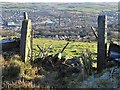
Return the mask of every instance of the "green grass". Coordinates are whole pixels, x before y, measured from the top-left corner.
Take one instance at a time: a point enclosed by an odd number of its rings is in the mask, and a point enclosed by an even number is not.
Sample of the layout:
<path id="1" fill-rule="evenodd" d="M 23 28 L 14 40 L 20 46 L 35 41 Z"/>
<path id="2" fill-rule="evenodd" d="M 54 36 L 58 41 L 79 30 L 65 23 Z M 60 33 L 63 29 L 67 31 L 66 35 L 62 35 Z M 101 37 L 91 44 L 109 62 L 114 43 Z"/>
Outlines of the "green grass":
<path id="1" fill-rule="evenodd" d="M 70 41 L 66 49 L 64 50 L 63 55 L 63 56 L 67 56 L 68 58 L 75 57 L 80 57 L 81 52 L 86 50 L 87 49 L 91 50 L 90 51 L 90 52 L 95 53 L 97 53 L 97 43 L 93 42 L 90 43 L 86 42 L 74 42 Z M 68 41 L 62 40 L 56 40 L 41 38 L 35 38 L 37 39 L 33 39 L 33 48 L 37 49 L 38 51 L 39 49 L 37 47 L 38 44 L 40 47 L 48 48 L 52 43 L 52 49 L 50 50 L 50 54 L 56 54 L 62 50 L 62 49 Z"/>
<path id="2" fill-rule="evenodd" d="M 104 4 L 99 4 L 93 3 L 89 3 L 85 4 L 87 3 L 81 3 L 83 4 L 71 5 L 67 4 L 69 5 L 62 5 L 58 6 L 58 9 L 61 10 L 74 10 L 84 12 L 89 12 L 98 13 L 102 11 L 113 11 L 118 10 L 117 5 L 115 6 L 116 5 Z M 74 6 L 74 8 L 70 8 L 69 6 Z"/>
<path id="3" fill-rule="evenodd" d="M 3 87 L 11 87 L 22 88 L 20 87 L 27 88 L 25 87 L 30 88 L 38 87 L 43 87 L 42 84 L 45 87 L 49 88 L 55 86 L 53 87 L 62 88 L 60 87 L 67 88 L 81 88 L 83 84 L 82 85 L 82 81 L 86 80 L 88 76 L 86 75 L 82 72 L 77 73 L 68 75 L 67 68 L 64 69 L 66 69 L 65 74 L 67 76 L 62 77 L 58 77 L 62 75 L 63 74 L 58 72 L 60 71 L 47 71 L 43 69 L 45 68 L 39 67 L 34 67 L 28 62 L 24 63 L 19 55 L 16 55 L 11 58 L 8 59 L 11 59 L 7 61 L 5 60 L 3 69 L 4 71 L 4 76 L 6 81 L 4 82 L 3 83 Z M 63 54 L 68 56 L 69 57 L 75 57 L 75 56 L 79 57 L 82 50 L 86 53 L 86 50 L 84 49 L 88 49 L 93 53 L 97 53 L 97 43 L 95 42 L 90 42 L 92 43 L 86 42 L 74 42 L 70 41 L 68 46 L 63 53 Z M 48 46 L 52 44 L 53 45 L 52 50 L 51 48 L 53 54 L 55 54 L 59 52 L 64 46 L 68 41 L 62 40 L 57 40 L 42 38 L 33 38 L 33 48 L 34 48 L 38 49 L 36 45 L 38 45 L 41 47 L 47 48 Z M 96 84 L 100 86 L 101 87 L 110 87 L 108 86 L 114 87 L 114 83 L 113 85 L 111 81 L 99 80 Z M 102 74 L 97 75 L 96 79 L 97 78 L 98 78 L 104 74 L 104 73 L 108 71 L 108 68 L 101 73 Z M 94 85 L 88 83 L 87 87 L 85 84 L 86 89 L 87 88 L 94 88 Z M 14 80 L 15 75 L 17 77 L 19 77 L 19 80 Z M 36 76 L 36 72 L 38 72 L 38 70 L 39 70 L 41 74 L 38 73 Z M 119 77 L 116 78 L 119 79 Z M 45 43 L 45 47 L 44 45 Z M 14 74 L 14 78 L 13 76 Z M 25 79 L 22 79 L 23 78 Z M 15 81 L 12 81 L 13 80 Z M 33 83 L 34 82 L 36 83 Z"/>

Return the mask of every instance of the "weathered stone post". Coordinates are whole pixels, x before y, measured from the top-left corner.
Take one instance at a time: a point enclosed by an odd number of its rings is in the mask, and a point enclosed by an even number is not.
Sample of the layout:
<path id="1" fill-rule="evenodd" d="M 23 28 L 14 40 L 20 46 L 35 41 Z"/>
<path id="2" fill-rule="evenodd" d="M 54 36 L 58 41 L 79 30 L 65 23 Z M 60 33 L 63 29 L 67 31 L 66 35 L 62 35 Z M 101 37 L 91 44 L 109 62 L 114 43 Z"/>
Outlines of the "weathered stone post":
<path id="1" fill-rule="evenodd" d="M 98 73 L 102 71 L 104 69 L 105 69 L 107 61 L 106 59 L 107 53 L 107 16 L 103 15 L 99 15 L 101 16 L 98 16 L 98 42 L 97 51 L 98 49 L 97 54 L 98 52 L 97 59 L 97 67 Z"/>
<path id="2" fill-rule="evenodd" d="M 31 21 L 28 17 L 27 13 L 25 11 L 24 13 L 24 20 L 22 22 L 21 36 L 20 41 L 20 54 L 24 62 L 28 61 L 26 60 L 31 60 L 32 58 L 32 28 Z"/>

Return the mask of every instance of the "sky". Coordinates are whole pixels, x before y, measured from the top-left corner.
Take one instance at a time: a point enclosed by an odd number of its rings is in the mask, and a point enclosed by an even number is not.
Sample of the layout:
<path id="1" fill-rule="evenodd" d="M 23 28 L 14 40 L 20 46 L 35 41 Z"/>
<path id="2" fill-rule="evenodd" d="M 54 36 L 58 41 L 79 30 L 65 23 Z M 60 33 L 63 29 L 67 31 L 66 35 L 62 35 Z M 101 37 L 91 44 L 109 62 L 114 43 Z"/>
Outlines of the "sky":
<path id="1" fill-rule="evenodd" d="M 2 2 L 119 2 L 120 0 L 0 0 Z"/>

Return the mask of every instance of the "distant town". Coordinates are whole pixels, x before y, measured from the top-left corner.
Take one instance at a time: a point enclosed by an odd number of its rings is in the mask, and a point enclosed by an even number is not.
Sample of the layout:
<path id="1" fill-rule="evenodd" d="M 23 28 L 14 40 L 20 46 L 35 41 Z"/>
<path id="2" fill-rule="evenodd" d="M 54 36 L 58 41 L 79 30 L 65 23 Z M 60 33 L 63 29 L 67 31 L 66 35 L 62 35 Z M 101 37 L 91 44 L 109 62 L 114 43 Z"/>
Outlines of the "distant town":
<path id="1" fill-rule="evenodd" d="M 34 35 L 32 35 L 36 38 L 41 37 L 49 38 L 62 39 L 68 39 L 72 38 L 72 39 L 76 38 L 78 40 L 82 40 L 84 39 L 85 41 L 90 40 L 95 40 L 95 38 L 92 32 L 90 27 L 92 26 L 97 29 L 97 21 L 98 15 L 107 15 L 108 19 L 108 36 L 111 35 L 112 37 L 116 37 L 116 33 L 118 30 L 118 4 L 116 3 L 86 3 L 62 3 L 26 3 L 28 4 L 22 3 L 2 3 L 0 4 L 2 7 L 2 13 L 0 17 L 1 18 L 0 23 L 0 27 L 4 30 L 14 31 L 14 32 L 18 33 L 21 31 L 21 27 L 23 18 L 23 13 L 24 11 L 28 12 L 28 14 L 30 18 L 32 21 L 32 28 L 34 32 Z M 20 36 L 19 34 L 15 34 L 13 35 L 18 35 L 19 38 Z M 2 35 L 5 36 L 7 35 L 3 33 Z"/>

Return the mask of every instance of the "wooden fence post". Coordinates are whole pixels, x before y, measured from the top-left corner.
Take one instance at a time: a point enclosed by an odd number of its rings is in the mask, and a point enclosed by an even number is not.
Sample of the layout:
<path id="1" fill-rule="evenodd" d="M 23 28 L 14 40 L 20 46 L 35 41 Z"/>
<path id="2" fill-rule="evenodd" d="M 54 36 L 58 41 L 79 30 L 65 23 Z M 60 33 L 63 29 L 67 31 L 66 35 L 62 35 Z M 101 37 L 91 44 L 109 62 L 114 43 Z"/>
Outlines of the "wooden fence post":
<path id="1" fill-rule="evenodd" d="M 22 22 L 21 36 L 20 41 L 20 54 L 24 62 L 26 62 L 28 60 L 32 58 L 32 30 L 31 21 L 28 17 L 27 13 L 25 11 L 24 14 L 24 20 Z"/>
<path id="2" fill-rule="evenodd" d="M 105 69 L 107 61 L 106 59 L 107 53 L 107 16 L 103 15 L 99 15 L 98 18 L 98 39 L 97 52 L 98 53 L 97 58 L 97 70 L 99 74 L 103 69 Z"/>

